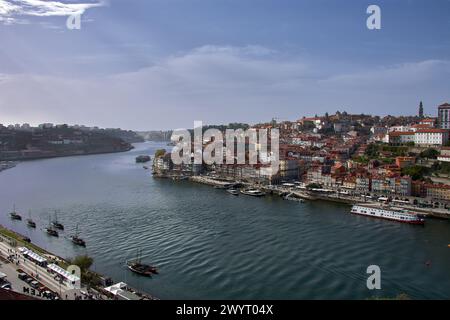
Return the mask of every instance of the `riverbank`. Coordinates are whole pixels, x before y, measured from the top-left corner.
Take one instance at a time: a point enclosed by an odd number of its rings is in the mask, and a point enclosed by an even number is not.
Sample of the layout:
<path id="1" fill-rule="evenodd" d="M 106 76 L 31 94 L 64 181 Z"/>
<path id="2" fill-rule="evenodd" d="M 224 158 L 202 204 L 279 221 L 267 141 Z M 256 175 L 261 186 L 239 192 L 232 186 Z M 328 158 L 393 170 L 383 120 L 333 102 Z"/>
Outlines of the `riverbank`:
<path id="1" fill-rule="evenodd" d="M 130 145 L 129 146 L 118 148 L 110 148 L 91 150 L 74 150 L 62 152 L 49 151 L 43 150 L 28 152 L 28 151 L 0 152 L 0 158 L 2 162 L 22 161 L 46 159 L 66 157 L 92 155 L 103 154 L 116 153 L 127 152 L 134 149 L 134 146 Z"/>
<path id="2" fill-rule="evenodd" d="M 294 187 L 250 184 L 242 184 L 250 188 L 259 189 L 265 192 L 273 195 L 277 195 L 284 198 L 288 195 L 311 201 L 326 201 L 349 205 L 349 206 L 360 203 L 375 204 L 379 204 L 380 202 L 363 198 L 360 196 L 354 196 L 336 193 L 323 193 L 310 190 L 300 190 Z M 450 220 L 450 211 L 437 208 L 422 208 L 417 206 L 396 204 L 395 206 L 401 208 L 418 212 L 432 218 L 445 219 Z M 207 185 L 219 188 L 227 188 L 225 187 L 241 182 L 217 179 L 212 177 L 197 176 L 193 176 L 188 179 L 193 182 Z"/>
<path id="3" fill-rule="evenodd" d="M 49 298 L 42 292 L 50 292 L 52 297 L 58 296 L 61 300 L 76 300 L 77 298 L 83 300 L 117 300 L 117 291 L 121 291 L 121 300 L 156 300 L 156 298 L 144 293 L 129 287 L 125 283 L 121 282 L 113 286 L 112 280 L 90 270 L 83 272 L 82 279 L 88 278 L 88 282 L 82 282 L 81 288 L 75 289 L 70 283 L 66 282 L 58 281 L 47 265 L 42 265 L 34 260 L 30 261 L 24 253 L 23 247 L 27 249 L 61 268 L 65 271 L 71 264 L 71 262 L 48 251 L 26 240 L 26 237 L 12 230 L 6 228 L 0 224 L 0 257 L 3 262 L 7 264 L 12 264 L 5 267 L 0 265 L 2 270 L 9 275 L 8 279 L 13 284 L 13 288 L 19 293 L 24 293 L 41 298 Z M 25 273 L 35 281 L 39 283 L 43 289 L 31 287 L 16 280 L 20 273 Z M 115 292 L 109 289 L 114 286 L 119 287 Z M 23 290 L 20 290 L 21 286 L 23 286 Z"/>
<path id="4" fill-rule="evenodd" d="M 17 163 L 12 161 L 0 161 L 0 172 L 13 168 L 17 165 Z"/>

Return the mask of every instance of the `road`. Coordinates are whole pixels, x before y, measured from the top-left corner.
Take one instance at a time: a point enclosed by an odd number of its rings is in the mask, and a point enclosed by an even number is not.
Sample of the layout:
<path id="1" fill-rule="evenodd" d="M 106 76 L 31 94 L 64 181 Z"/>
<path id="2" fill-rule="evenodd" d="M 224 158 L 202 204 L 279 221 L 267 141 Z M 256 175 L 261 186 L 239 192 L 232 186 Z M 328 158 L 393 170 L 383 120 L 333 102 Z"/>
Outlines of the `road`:
<path id="1" fill-rule="evenodd" d="M 46 268 L 43 268 L 26 259 L 17 249 L 10 246 L 4 242 L 0 242 L 0 255 L 5 259 L 12 254 L 17 255 L 17 257 L 13 263 L 9 263 L 1 262 L 0 271 L 7 274 L 7 279 L 12 285 L 14 291 L 23 293 L 23 287 L 29 287 L 25 282 L 18 279 L 18 273 L 16 270 L 19 268 L 23 270 L 28 274 L 33 276 L 35 279 L 38 274 L 38 281 L 48 288 L 52 291 L 58 293 L 62 299 L 73 300 L 81 294 L 80 290 L 71 289 L 64 284 L 62 284 L 55 280 L 53 275 L 48 272 Z"/>

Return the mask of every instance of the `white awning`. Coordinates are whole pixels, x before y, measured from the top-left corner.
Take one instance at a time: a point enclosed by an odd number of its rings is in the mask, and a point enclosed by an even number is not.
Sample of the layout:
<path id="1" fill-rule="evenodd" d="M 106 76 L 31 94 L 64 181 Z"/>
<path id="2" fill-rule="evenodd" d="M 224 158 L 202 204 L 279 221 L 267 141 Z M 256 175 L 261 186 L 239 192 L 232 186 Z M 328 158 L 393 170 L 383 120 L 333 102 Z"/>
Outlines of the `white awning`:
<path id="1" fill-rule="evenodd" d="M 47 260 L 41 256 L 37 254 L 30 250 L 29 250 L 25 253 L 22 254 L 26 255 L 36 261 L 40 263 L 46 262 Z"/>
<path id="2" fill-rule="evenodd" d="M 20 253 L 21 252 L 22 254 L 26 254 L 29 250 L 27 248 L 23 247 L 19 247 L 18 249 Z"/>
<path id="3" fill-rule="evenodd" d="M 59 275 L 68 280 L 71 282 L 75 282 L 80 281 L 80 278 L 70 273 L 66 270 L 54 264 L 51 264 L 47 266 L 47 268 L 55 272 Z"/>
<path id="4" fill-rule="evenodd" d="M 127 284 L 123 282 L 120 282 L 104 289 L 105 290 L 115 295 L 116 295 L 124 290 L 126 290 L 127 286 Z"/>

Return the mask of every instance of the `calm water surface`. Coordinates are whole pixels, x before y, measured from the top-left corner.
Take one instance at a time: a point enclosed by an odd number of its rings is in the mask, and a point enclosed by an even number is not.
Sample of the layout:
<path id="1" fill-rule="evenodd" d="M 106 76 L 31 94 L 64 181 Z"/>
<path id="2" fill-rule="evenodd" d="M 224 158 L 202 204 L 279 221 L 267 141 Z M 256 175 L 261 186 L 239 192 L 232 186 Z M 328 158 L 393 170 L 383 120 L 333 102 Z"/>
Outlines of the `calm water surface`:
<path id="1" fill-rule="evenodd" d="M 94 270 L 100 272 L 164 299 L 366 299 L 374 296 L 391 297 L 403 292 L 414 298 L 433 299 L 450 299 L 450 225 L 448 221 L 430 220 L 424 228 L 351 215 L 347 206 L 321 202 L 296 203 L 273 197 L 260 199 L 242 196 L 235 197 L 223 191 L 187 182 L 153 179 L 149 171 L 134 163 L 134 158 L 140 154 L 152 154 L 164 144 L 154 143 L 136 144 L 136 149 L 126 153 L 63 158 L 25 162 L 12 169 L 0 173 L 0 223 L 29 237 L 37 244 L 64 257 L 86 253 L 95 258 Z M 125 268 L 125 260 L 135 257 L 137 248 L 142 249 L 145 260 L 158 266 L 161 274 L 151 279 L 141 278 L 131 273 Z M 366 288 L 366 267 L 373 264 L 380 265 L 382 272 L 382 290 L 370 291 Z M 55 209 L 67 229 L 60 239 L 48 237 L 43 231 Z M 39 227 L 30 231 L 23 222 L 12 222 L 7 215 L 14 203 L 25 218 L 30 210 Z M 78 224 L 87 245 L 86 249 L 73 246 L 68 237 Z"/>

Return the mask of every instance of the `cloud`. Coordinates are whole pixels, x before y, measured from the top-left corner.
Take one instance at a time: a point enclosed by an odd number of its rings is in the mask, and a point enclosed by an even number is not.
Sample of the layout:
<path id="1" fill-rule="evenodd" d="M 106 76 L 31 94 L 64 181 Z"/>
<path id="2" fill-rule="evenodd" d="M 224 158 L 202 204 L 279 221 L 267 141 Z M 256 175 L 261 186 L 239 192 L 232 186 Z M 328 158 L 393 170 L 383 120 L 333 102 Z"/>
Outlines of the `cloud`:
<path id="1" fill-rule="evenodd" d="M 105 0 L 100 0 L 96 2 L 72 3 L 65 3 L 61 1 L 31 0 L 0 0 L 0 22 L 3 22 L 4 24 L 23 23 L 24 20 L 17 17 L 30 16 L 42 17 L 63 16 L 69 16 L 75 14 L 83 14 L 87 10 L 91 8 L 104 6 L 106 4 Z"/>
<path id="2" fill-rule="evenodd" d="M 136 129 L 155 129 L 192 126 L 194 120 L 202 120 L 207 123 L 225 123 L 233 121 L 253 122 L 269 120 L 273 117 L 293 120 L 302 116 L 345 109 L 351 112 L 381 114 L 415 114 L 419 100 L 424 100 L 426 112 L 435 113 L 435 106 L 448 99 L 448 79 L 450 75 L 450 61 L 440 60 L 429 60 L 375 68 L 364 71 L 350 71 L 330 74 L 327 66 L 312 63 L 298 57 L 287 58 L 272 50 L 254 46 L 238 47 L 205 46 L 181 54 L 167 57 L 146 68 L 131 72 L 99 77 L 85 77 L 79 78 L 29 74 L 5 75 L 0 83 L 0 115 L 10 121 L 76 123 Z"/>

